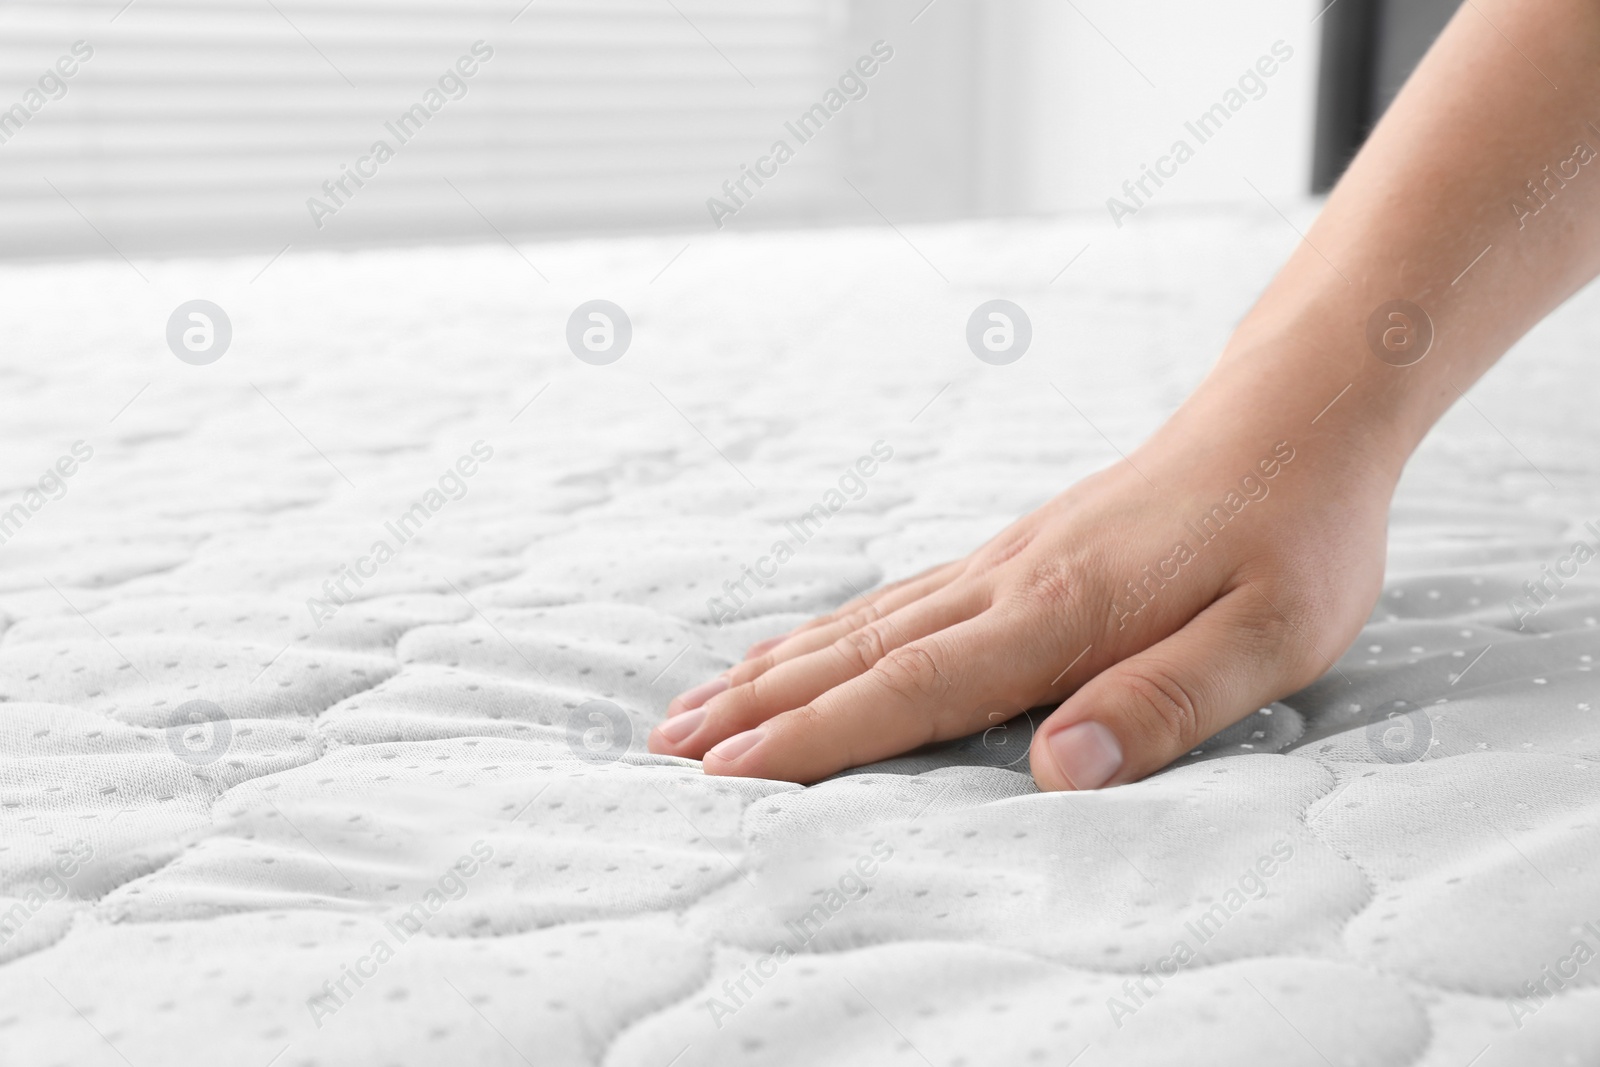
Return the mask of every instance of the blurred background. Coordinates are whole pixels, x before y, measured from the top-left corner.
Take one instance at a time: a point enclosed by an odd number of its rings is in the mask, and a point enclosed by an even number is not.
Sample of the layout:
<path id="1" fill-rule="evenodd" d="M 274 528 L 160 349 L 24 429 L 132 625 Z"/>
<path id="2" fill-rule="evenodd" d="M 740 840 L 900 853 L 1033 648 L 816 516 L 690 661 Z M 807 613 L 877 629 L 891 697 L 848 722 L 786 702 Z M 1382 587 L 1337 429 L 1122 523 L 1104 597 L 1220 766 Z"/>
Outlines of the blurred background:
<path id="1" fill-rule="evenodd" d="M 1135 224 L 1111 199 L 1139 212 L 1243 203 L 1284 205 L 1328 188 L 1458 0 L 1249 0 L 1209 5 L 1162 0 L 514 0 L 26 0 L 0 6 L 0 257 L 36 257 L 237 252 L 273 256 L 282 250 L 601 232 L 706 231 L 864 222 L 1097 213 L 1110 225 Z M 1194 157 L 1170 161 L 1180 139 Z"/>

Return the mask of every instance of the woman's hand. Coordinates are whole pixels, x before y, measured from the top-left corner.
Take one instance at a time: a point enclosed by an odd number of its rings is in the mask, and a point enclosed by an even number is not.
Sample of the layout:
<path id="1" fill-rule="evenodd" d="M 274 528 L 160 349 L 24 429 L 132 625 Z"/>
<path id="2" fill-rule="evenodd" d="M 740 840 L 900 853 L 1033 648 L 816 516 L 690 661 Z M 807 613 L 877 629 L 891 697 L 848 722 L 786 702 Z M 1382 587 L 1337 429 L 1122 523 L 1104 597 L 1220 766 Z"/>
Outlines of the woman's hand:
<path id="1" fill-rule="evenodd" d="M 807 782 L 927 744 L 983 731 L 1033 706 L 1061 703 L 1033 737 L 1030 766 L 1041 789 L 1090 789 L 1138 780 L 1192 749 L 1205 738 L 1322 675 L 1357 636 L 1380 592 L 1391 477 L 1303 423 L 1303 434 L 1193 437 L 1191 428 L 1227 426 L 1218 416 L 1177 419 L 1129 460 L 1090 477 L 1007 529 L 973 554 L 856 600 L 779 638 L 762 642 L 724 676 L 679 696 L 650 738 L 651 751 L 703 759 L 706 772 Z"/>
<path id="2" fill-rule="evenodd" d="M 1600 7 L 1591 0 L 1481 0 L 1462 6 L 1374 130 L 1296 251 L 1243 322 L 1207 381 L 1131 460 L 1088 478 L 969 556 L 877 593 L 761 646 L 721 679 L 680 696 L 650 739 L 653 751 L 703 758 L 707 772 L 809 780 L 995 725 L 1010 712 L 1064 700 L 1034 737 L 1030 764 L 1043 789 L 1088 788 L 1131 781 L 1160 768 L 1217 730 L 1320 676 L 1357 635 L 1380 591 L 1388 503 L 1404 462 L 1435 421 L 1525 330 L 1600 272 L 1600 160 L 1591 142 L 1600 105 Z M 1389 307 L 1411 304 L 1404 348 L 1391 347 Z"/>

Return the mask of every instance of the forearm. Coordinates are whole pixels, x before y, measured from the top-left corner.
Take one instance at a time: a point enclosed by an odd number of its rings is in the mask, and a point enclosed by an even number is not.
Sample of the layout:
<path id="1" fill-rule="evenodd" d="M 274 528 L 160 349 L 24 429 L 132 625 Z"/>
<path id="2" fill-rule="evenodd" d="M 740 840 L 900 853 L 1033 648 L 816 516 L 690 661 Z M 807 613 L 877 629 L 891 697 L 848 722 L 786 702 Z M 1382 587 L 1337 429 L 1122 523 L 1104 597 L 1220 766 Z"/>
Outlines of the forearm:
<path id="1" fill-rule="evenodd" d="M 1224 417 L 1259 421 L 1276 434 L 1298 425 L 1306 436 L 1361 443 L 1379 469 L 1396 479 L 1405 460 L 1442 413 L 1527 330 L 1600 271 L 1600 7 L 1591 0 L 1467 0 L 1378 126 L 1290 260 L 1240 327 L 1212 374 L 1173 421 L 1178 434 Z M 1404 353 L 1380 359 L 1369 342 L 1369 321 L 1383 304 L 1400 298 L 1417 304 L 1431 321 L 1433 338 L 1425 358 L 1406 367 Z"/>

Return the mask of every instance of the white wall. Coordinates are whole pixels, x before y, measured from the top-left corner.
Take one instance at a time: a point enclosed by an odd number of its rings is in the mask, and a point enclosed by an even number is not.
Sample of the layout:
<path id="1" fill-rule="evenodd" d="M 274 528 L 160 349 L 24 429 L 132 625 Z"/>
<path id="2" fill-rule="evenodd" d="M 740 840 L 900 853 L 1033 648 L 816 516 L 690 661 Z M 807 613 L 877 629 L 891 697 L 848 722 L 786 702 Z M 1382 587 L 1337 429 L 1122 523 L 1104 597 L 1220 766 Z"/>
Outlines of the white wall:
<path id="1" fill-rule="evenodd" d="M 1155 206 L 1260 201 L 1243 177 L 1275 201 L 1305 197 L 1309 185 L 1312 121 L 1321 23 L 1310 22 L 1320 9 L 1312 0 L 1238 0 L 1204 3 L 1181 0 L 1013 0 L 996 6 L 997 36 L 1014 42 L 1015 63 L 1006 75 L 1014 84 L 1020 117 L 996 116 L 992 121 L 1015 124 L 1020 141 L 1012 191 L 1012 206 L 1024 211 L 1105 210 L 1105 201 L 1183 137 L 1197 152 L 1149 201 Z M 1248 101 L 1213 139 L 1202 145 L 1182 126 L 1218 100 L 1279 39 L 1294 53 L 1269 79 L 1263 97 Z"/>
<path id="2" fill-rule="evenodd" d="M 848 38 L 892 40 L 897 51 L 894 63 L 852 117 L 857 142 L 845 163 L 879 209 L 896 222 L 969 214 L 1049 214 L 1067 211 L 1097 212 L 1112 226 L 1106 200 L 1114 195 L 1143 212 L 1121 189 L 1185 138 L 1196 154 L 1161 188 L 1146 180 L 1151 208 L 1261 203 L 1248 181 L 1276 204 L 1286 205 L 1308 196 L 1320 29 L 1318 0 L 989 0 L 855 0 Z M 1218 133 L 1203 144 L 1183 126 L 1220 101 L 1276 42 L 1292 54 L 1287 61 L 1272 60 L 1258 100 L 1247 97 Z"/>

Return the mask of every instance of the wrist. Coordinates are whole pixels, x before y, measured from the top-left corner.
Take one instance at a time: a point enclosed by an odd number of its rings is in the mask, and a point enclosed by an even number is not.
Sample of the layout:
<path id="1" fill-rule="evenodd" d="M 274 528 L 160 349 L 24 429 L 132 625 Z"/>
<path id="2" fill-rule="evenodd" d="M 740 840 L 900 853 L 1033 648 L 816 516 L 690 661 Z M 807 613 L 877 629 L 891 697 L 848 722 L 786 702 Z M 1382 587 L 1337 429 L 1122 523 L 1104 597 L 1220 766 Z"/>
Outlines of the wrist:
<path id="1" fill-rule="evenodd" d="M 1339 286 L 1339 293 L 1325 289 L 1308 301 L 1265 300 L 1242 322 L 1192 400 L 1214 418 L 1227 411 L 1255 411 L 1282 434 L 1294 434 L 1329 451 L 1346 455 L 1350 463 L 1375 477 L 1397 482 L 1407 460 L 1440 416 L 1460 395 L 1452 385 L 1427 311 L 1408 301 L 1359 293 Z"/>
<path id="2" fill-rule="evenodd" d="M 1418 413 L 1408 390 L 1380 372 L 1399 370 L 1379 363 L 1370 353 L 1352 352 L 1328 341 L 1337 335 L 1325 327 L 1300 327 L 1274 335 L 1240 330 L 1204 381 L 1151 440 L 1152 446 L 1237 462 L 1269 453 L 1285 441 L 1300 457 L 1299 469 L 1317 471 L 1319 478 L 1341 489 L 1366 496 L 1370 490 L 1388 500 L 1410 455 L 1433 420 Z M 1362 365 L 1361 355 L 1379 371 Z"/>

